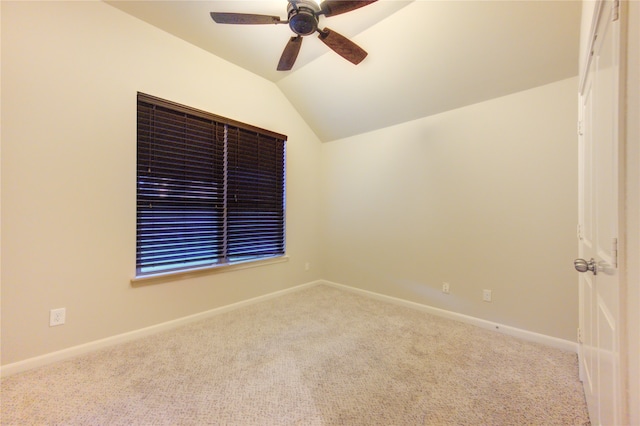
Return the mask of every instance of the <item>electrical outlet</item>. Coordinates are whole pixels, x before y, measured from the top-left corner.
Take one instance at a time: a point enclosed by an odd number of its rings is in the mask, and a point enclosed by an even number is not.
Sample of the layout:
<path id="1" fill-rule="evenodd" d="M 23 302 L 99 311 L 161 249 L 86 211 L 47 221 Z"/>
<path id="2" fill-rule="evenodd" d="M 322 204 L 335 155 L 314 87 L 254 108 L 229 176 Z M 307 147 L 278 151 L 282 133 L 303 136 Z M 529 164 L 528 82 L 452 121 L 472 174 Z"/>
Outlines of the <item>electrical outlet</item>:
<path id="1" fill-rule="evenodd" d="M 492 300 L 492 290 L 486 289 L 484 289 L 483 292 L 483 301 L 487 302 L 491 302 Z"/>
<path id="2" fill-rule="evenodd" d="M 57 309 L 52 309 L 50 312 L 50 326 L 54 326 L 63 325 L 65 322 L 66 312 L 66 308 L 59 308 Z"/>
<path id="3" fill-rule="evenodd" d="M 443 282 L 442 285 L 442 292 L 446 294 L 449 294 L 450 292 L 450 287 L 449 283 L 445 282 Z"/>

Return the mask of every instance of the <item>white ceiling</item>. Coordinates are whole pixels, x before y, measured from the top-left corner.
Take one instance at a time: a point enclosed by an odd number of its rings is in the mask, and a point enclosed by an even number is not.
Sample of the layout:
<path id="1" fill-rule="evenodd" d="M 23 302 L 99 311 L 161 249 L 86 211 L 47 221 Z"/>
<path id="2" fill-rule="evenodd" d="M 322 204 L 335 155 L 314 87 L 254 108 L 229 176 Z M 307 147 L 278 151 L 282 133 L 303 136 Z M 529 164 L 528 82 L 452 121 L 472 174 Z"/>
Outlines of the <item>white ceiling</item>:
<path id="1" fill-rule="evenodd" d="M 327 27 L 351 39 L 368 52 L 368 57 L 357 66 L 338 56 L 313 35 L 305 37 L 300 54 L 293 69 L 287 72 L 275 71 L 278 61 L 291 32 L 287 25 L 225 25 L 213 23 L 210 11 L 252 13 L 279 16 L 285 20 L 287 0 L 126 1 L 120 0 L 107 3 L 277 84 L 282 91 L 323 142 L 344 138 L 494 98 L 577 75 L 581 2 L 577 0 L 554 1 L 532 0 L 417 0 L 413 1 L 383 0 L 342 15 L 320 18 L 320 28 Z"/>

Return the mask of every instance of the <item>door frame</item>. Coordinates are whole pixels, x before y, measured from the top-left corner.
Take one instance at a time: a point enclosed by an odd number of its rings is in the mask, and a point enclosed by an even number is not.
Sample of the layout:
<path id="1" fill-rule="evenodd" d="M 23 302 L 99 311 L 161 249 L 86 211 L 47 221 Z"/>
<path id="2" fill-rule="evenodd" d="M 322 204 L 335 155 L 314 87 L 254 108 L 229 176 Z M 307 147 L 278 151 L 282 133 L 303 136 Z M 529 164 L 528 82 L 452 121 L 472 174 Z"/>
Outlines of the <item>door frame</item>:
<path id="1" fill-rule="evenodd" d="M 640 225 L 640 1 L 623 1 L 621 5 L 622 30 L 626 45 L 621 49 L 625 54 L 624 68 L 626 83 L 625 121 L 623 128 L 625 132 L 624 145 L 626 158 L 624 182 L 625 186 L 625 205 L 626 213 L 623 223 L 625 227 L 624 261 L 626 267 L 622 276 L 626 294 L 626 334 L 623 349 L 626 355 L 623 359 L 623 365 L 626 370 L 627 396 L 627 414 L 628 424 L 640 424 Z"/>

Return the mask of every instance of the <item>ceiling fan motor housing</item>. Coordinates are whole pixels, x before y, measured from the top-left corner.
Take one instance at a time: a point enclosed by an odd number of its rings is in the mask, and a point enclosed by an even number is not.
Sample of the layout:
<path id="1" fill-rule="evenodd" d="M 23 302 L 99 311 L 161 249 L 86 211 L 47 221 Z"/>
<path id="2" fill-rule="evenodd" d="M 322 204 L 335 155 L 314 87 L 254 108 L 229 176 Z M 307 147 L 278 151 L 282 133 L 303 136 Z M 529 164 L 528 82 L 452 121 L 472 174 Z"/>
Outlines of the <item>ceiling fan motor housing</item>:
<path id="1" fill-rule="evenodd" d="M 304 0 L 300 0 L 296 1 L 290 1 L 287 9 L 288 13 L 289 26 L 293 32 L 301 36 L 304 36 L 312 34 L 317 30 L 318 24 L 317 14 L 320 10 L 319 6 L 314 1 Z"/>

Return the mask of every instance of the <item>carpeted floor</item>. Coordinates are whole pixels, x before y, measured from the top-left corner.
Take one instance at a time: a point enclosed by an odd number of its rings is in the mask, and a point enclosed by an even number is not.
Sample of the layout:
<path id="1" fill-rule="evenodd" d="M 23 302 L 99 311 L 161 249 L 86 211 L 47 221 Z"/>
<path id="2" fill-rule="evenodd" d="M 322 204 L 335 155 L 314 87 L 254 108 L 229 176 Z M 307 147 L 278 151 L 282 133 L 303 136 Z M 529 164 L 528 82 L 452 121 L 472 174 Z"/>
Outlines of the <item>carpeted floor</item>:
<path id="1" fill-rule="evenodd" d="M 432 425 L 589 425 L 575 353 L 565 352 L 327 286 L 319 285 L 220 315 L 170 331 L 8 377 L 1 384 L 1 423 L 5 425 Z"/>

